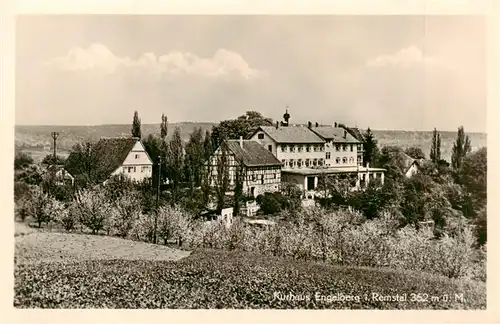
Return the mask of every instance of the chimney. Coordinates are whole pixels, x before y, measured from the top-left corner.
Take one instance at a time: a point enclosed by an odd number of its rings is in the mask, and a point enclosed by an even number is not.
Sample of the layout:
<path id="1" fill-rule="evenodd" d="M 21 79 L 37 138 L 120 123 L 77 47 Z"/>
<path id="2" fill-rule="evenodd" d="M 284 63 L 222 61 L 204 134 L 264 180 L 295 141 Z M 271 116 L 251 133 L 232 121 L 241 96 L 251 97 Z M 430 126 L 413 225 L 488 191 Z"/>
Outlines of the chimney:
<path id="1" fill-rule="evenodd" d="M 337 126 L 337 122 L 335 122 L 334 125 L 335 129 Z"/>
<path id="2" fill-rule="evenodd" d="M 243 138 L 244 137 L 240 136 L 239 141 L 240 147 L 243 148 Z"/>
<path id="3" fill-rule="evenodd" d="M 280 122 L 276 121 L 276 129 L 280 128 L 279 127 L 279 123 Z"/>
<path id="4" fill-rule="evenodd" d="M 308 128 L 311 128 L 312 126 L 312 125 L 311 121 L 308 121 Z"/>
<path id="5" fill-rule="evenodd" d="M 319 125 L 317 121 L 315 124 L 316 127 L 319 127 Z"/>

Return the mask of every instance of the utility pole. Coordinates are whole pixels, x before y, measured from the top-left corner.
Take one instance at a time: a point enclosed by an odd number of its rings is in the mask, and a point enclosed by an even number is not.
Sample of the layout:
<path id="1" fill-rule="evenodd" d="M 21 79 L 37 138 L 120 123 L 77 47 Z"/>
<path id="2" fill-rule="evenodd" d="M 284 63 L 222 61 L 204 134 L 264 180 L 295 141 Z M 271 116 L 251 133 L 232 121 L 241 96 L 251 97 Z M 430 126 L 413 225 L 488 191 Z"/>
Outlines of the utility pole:
<path id="1" fill-rule="evenodd" d="M 154 222 L 154 235 L 153 240 L 156 245 L 157 241 L 157 224 L 159 209 L 159 198 L 160 194 L 161 176 L 161 157 L 162 156 L 158 157 L 158 176 L 157 183 L 156 202 L 156 210 Z"/>
<path id="2" fill-rule="evenodd" d="M 56 141 L 59 134 L 58 132 L 51 132 L 51 135 L 53 139 L 54 144 L 53 145 L 53 164 L 55 165 L 57 161 L 56 154 Z"/>

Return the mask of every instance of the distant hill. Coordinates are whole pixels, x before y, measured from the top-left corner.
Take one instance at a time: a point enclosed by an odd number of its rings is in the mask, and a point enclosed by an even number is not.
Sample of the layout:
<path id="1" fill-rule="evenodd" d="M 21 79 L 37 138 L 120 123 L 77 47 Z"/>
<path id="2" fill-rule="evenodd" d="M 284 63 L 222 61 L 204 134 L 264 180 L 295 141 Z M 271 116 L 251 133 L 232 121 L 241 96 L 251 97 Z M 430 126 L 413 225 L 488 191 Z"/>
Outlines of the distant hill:
<path id="1" fill-rule="evenodd" d="M 102 137 L 111 137 L 126 136 L 130 135 L 131 125 L 127 124 L 125 125 L 68 126 L 15 126 L 15 146 L 17 150 L 27 151 L 33 155 L 35 159 L 43 158 L 43 156 L 51 152 L 53 143 L 50 133 L 55 131 L 60 133 L 57 143 L 58 147 L 58 154 L 67 155 L 74 144 L 87 140 L 95 141 Z M 405 148 L 411 146 L 419 146 L 428 157 L 432 135 L 432 131 L 402 131 L 396 130 L 392 131 L 386 130 L 380 131 L 374 130 L 373 132 L 379 143 L 379 147 L 391 145 L 396 145 Z M 169 124 L 168 133 L 170 137 L 173 133 L 175 128 L 179 127 L 182 139 L 187 140 L 195 128 L 201 127 L 203 131 L 210 130 L 216 123 L 181 122 Z M 456 137 L 456 132 L 440 132 L 442 145 L 441 151 L 444 159 L 450 160 L 453 143 Z M 483 133 L 466 133 L 470 137 L 473 150 L 486 145 L 487 134 Z M 144 138 L 150 134 L 158 134 L 160 129 L 160 124 L 143 124 L 141 127 Z"/>

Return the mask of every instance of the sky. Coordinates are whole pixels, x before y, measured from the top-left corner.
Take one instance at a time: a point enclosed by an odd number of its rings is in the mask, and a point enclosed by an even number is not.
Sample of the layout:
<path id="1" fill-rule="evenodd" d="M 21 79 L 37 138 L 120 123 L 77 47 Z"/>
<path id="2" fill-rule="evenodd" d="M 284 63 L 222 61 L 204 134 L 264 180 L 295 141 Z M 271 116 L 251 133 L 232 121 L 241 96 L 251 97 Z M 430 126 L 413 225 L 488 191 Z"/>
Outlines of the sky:
<path id="1" fill-rule="evenodd" d="M 455 130 L 462 124 L 467 132 L 486 132 L 486 24 L 484 18 L 476 16 L 190 16 L 65 15 L 61 16 L 19 16 L 16 25 L 16 125 L 86 125 L 131 123 L 133 114 L 137 109 L 143 123 L 159 123 L 164 112 L 170 122 L 189 121 L 217 122 L 239 116 L 248 110 L 256 110 L 275 120 L 280 120 L 288 105 L 292 123 L 318 122 L 325 125 L 339 122 L 363 128 L 398 130 Z"/>

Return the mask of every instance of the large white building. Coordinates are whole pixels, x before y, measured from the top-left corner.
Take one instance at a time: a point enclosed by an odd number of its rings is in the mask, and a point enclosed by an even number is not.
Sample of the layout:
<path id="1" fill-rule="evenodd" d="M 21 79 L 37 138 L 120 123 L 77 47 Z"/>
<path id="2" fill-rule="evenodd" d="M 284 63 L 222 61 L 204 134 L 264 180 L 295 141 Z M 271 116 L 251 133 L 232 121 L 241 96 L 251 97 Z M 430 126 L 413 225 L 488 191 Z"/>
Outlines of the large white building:
<path id="1" fill-rule="evenodd" d="M 273 153 L 282 164 L 281 177 L 282 181 L 296 184 L 305 192 L 306 196 L 313 197 L 318 185 L 319 178 L 323 176 L 344 179 L 351 179 L 354 188 L 363 188 L 373 179 L 379 179 L 383 184 L 385 169 L 362 166 L 362 159 L 363 145 L 361 141 L 352 135 L 352 130 L 342 125 L 322 126 L 318 125 L 298 126 L 289 124 L 290 116 L 287 111 L 284 116 L 284 122 L 278 123 L 274 126 L 260 126 L 252 134 L 250 139 L 256 141 L 269 151 Z"/>

